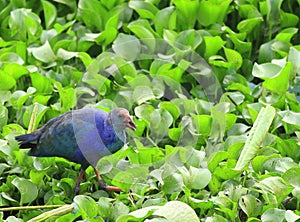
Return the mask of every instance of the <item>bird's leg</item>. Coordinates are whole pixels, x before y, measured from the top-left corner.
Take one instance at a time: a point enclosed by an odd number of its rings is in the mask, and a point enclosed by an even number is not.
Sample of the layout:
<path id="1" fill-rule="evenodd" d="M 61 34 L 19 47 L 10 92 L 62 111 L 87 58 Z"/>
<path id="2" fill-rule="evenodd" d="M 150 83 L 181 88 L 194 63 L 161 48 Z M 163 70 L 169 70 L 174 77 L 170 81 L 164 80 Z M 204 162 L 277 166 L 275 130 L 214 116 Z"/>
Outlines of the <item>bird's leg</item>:
<path id="1" fill-rule="evenodd" d="M 81 167 L 79 175 L 76 182 L 74 189 L 74 196 L 78 195 L 80 190 L 80 184 L 83 177 L 85 173 L 84 169 L 82 168 Z"/>
<path id="2" fill-rule="evenodd" d="M 102 180 L 98 170 L 96 167 L 93 167 L 98 180 L 100 185 L 100 189 L 104 189 L 110 191 L 119 192 L 123 191 L 119 188 L 114 186 L 109 186 Z"/>

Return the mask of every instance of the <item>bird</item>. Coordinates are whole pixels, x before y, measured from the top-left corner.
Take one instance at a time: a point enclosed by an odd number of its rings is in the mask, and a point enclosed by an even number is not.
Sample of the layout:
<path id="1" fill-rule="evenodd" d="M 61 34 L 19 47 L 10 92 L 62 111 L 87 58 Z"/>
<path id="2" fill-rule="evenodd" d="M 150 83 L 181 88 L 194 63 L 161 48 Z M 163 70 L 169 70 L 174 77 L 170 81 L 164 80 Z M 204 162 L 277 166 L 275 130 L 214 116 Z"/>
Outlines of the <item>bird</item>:
<path id="1" fill-rule="evenodd" d="M 28 155 L 39 157 L 62 157 L 70 161 L 81 165 L 80 171 L 74 189 L 74 196 L 78 195 L 80 191 L 80 184 L 87 168 L 92 166 L 99 182 L 100 188 L 108 191 L 121 192 L 120 187 L 111 186 L 107 185 L 101 178 L 100 174 L 96 166 L 99 159 L 105 156 L 113 154 L 122 148 L 126 142 L 126 134 L 125 129 L 128 128 L 134 131 L 136 130 L 136 125 L 130 115 L 128 110 L 123 108 L 117 108 L 113 109 L 108 113 L 102 110 L 94 108 L 83 108 L 76 110 L 72 110 L 58 116 L 50 120 L 42 127 L 30 133 L 17 136 L 15 138 L 19 143 L 20 149 L 30 148 Z"/>

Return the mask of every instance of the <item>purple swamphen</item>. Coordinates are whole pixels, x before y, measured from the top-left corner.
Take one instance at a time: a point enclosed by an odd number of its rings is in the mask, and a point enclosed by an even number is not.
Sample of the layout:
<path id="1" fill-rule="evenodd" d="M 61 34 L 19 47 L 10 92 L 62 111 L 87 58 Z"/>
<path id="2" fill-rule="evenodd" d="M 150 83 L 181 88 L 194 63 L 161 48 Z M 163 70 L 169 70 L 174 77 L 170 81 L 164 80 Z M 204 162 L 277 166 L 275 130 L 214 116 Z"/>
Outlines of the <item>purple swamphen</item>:
<path id="1" fill-rule="evenodd" d="M 129 128 L 135 130 L 136 126 L 126 109 L 122 108 L 113 109 L 110 113 L 93 108 L 85 108 L 77 110 L 71 111 L 54 118 L 49 121 L 41 128 L 31 133 L 18 136 L 16 136 L 16 140 L 20 141 L 20 148 L 31 148 L 27 155 L 41 157 L 62 157 L 70 161 L 81 164 L 81 168 L 74 190 L 74 194 L 77 195 L 80 189 L 80 183 L 84 175 L 86 168 L 90 165 L 93 167 L 100 185 L 100 188 L 117 192 L 121 192 L 120 188 L 106 185 L 101 178 L 98 170 L 96 167 L 98 160 L 104 156 L 114 153 L 123 147 L 126 140 L 125 128 Z"/>

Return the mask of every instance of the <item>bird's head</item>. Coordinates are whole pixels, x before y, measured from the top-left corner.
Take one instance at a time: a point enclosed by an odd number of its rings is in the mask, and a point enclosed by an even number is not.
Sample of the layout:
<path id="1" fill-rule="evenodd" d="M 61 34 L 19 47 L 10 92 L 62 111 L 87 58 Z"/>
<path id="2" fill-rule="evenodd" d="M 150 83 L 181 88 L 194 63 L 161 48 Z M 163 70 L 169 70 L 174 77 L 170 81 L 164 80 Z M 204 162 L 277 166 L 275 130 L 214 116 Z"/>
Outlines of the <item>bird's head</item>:
<path id="1" fill-rule="evenodd" d="M 116 108 L 112 110 L 111 111 L 109 114 L 109 120 L 113 127 L 113 128 L 123 130 L 126 128 L 130 128 L 130 129 L 135 131 L 136 129 L 136 125 L 133 121 L 129 114 L 128 110 L 127 110 L 123 108 Z"/>

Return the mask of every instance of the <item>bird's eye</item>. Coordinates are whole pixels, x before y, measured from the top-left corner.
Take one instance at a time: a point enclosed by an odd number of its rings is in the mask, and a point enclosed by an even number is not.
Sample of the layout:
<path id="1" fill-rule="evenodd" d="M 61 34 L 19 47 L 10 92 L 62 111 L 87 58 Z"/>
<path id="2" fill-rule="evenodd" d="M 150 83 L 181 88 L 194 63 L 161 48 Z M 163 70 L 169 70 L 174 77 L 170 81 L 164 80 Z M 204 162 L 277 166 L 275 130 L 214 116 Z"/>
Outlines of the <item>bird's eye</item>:
<path id="1" fill-rule="evenodd" d="M 122 118 L 122 114 L 118 114 L 118 118 Z"/>

